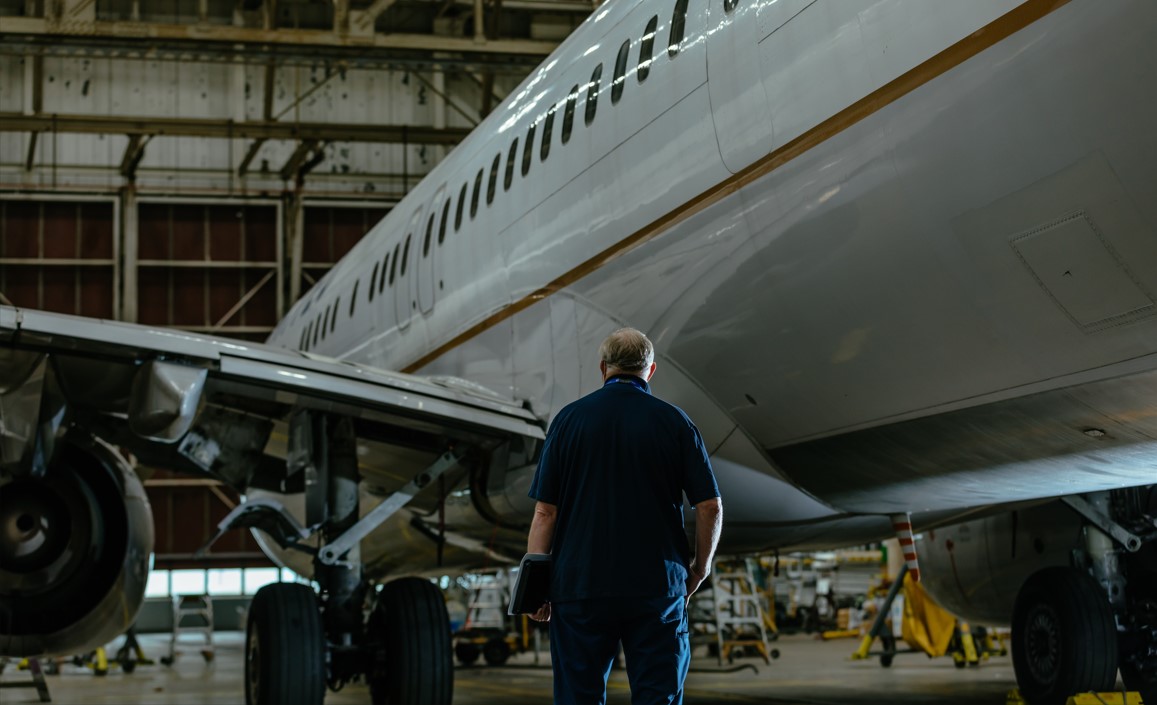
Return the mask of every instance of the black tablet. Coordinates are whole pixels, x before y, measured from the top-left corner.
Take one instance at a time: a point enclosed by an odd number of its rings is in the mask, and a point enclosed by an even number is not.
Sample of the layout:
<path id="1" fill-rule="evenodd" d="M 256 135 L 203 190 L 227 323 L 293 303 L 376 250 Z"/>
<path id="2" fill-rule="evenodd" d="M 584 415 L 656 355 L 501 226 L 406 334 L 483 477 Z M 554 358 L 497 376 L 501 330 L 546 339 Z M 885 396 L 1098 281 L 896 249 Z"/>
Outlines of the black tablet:
<path id="1" fill-rule="evenodd" d="M 508 610 L 508 615 L 529 614 L 535 612 L 549 601 L 549 591 L 551 576 L 551 556 L 547 554 L 535 554 L 527 553 L 521 561 Z"/>

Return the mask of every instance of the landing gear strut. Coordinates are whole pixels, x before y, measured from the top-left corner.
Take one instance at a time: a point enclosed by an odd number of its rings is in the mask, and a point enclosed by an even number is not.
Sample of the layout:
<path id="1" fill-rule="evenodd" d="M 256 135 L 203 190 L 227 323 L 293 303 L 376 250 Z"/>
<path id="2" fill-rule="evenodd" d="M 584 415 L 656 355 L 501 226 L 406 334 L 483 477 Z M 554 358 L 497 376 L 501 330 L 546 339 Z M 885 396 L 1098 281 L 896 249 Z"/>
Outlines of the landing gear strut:
<path id="1" fill-rule="evenodd" d="M 315 555 L 314 577 L 320 588 L 320 596 L 301 584 L 274 584 L 261 589 L 251 603 L 246 641 L 246 705 L 322 705 L 326 687 L 336 690 L 364 675 L 368 678 L 373 704 L 450 705 L 453 682 L 449 620 L 441 591 L 426 579 L 404 578 L 384 585 L 368 622 L 362 624 L 368 586 L 363 576 L 359 542 L 441 473 L 457 464 L 458 458 L 448 453 L 359 520 L 359 483 L 356 438 L 351 419 L 301 412 L 291 422 L 289 462 L 291 474 L 304 471 L 307 526 L 320 527 L 322 542 Z M 306 549 L 298 540 L 309 533 L 295 523 L 276 502 L 267 502 L 247 514 L 239 506 L 239 521 L 268 530 L 283 547 Z"/>
<path id="2" fill-rule="evenodd" d="M 1021 694 L 1032 704 L 1063 703 L 1070 694 L 1113 691 L 1118 667 L 1128 690 L 1141 692 L 1144 702 L 1157 701 L 1157 548 L 1154 515 L 1157 508 L 1153 488 L 1135 488 L 1071 497 L 1063 501 L 1088 520 L 1084 528 L 1084 546 L 1073 551 L 1073 567 L 1050 567 L 1033 574 L 1020 590 L 1014 610 L 1012 630 L 1013 662 Z"/>

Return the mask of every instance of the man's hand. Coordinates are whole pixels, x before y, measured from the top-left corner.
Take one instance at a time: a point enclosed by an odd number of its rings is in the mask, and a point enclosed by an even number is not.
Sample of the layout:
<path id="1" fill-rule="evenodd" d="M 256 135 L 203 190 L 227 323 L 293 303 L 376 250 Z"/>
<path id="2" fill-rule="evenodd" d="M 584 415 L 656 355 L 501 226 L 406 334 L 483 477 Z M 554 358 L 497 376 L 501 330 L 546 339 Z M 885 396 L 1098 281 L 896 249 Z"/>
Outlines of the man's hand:
<path id="1" fill-rule="evenodd" d="M 551 603 L 546 603 L 535 612 L 529 615 L 531 619 L 541 622 L 549 622 L 551 615 Z"/>
<path id="2" fill-rule="evenodd" d="M 691 597 L 698 589 L 707 577 L 708 573 L 702 569 L 698 567 L 696 562 L 693 560 L 688 570 L 689 574 L 686 583 L 686 602 L 689 603 Z"/>

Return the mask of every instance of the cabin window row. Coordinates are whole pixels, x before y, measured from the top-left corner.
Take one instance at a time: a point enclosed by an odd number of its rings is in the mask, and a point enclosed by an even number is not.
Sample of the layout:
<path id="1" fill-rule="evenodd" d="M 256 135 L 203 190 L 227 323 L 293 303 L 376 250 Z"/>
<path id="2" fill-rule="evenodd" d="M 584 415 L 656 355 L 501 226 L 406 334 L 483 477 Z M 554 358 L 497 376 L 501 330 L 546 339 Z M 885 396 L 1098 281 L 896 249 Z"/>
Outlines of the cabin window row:
<path id="1" fill-rule="evenodd" d="M 505 170 L 502 171 L 502 152 L 497 153 L 491 162 L 488 176 L 485 168 L 480 168 L 474 177 L 472 190 L 469 182 L 464 182 L 460 188 L 454 215 L 454 232 L 460 231 L 465 218 L 466 200 L 469 195 L 469 216 L 472 221 L 477 215 L 482 194 L 484 175 L 486 179 L 486 206 L 492 205 L 496 197 L 499 173 L 503 172 L 502 191 L 508 191 L 512 188 L 520 138 L 514 137 L 506 156 Z M 412 236 L 411 232 L 379 261 L 374 263 L 367 288 L 367 301 L 371 302 L 398 278 L 405 276 Z M 298 348 L 306 351 L 325 340 L 327 334 L 335 331 L 340 297 L 322 312 L 302 330 Z M 658 15 L 650 17 L 640 41 L 636 69 L 637 80 L 640 84 L 648 79 L 654 59 L 653 52 L 658 20 Z M 620 45 L 616 57 L 611 87 L 611 103 L 616 106 L 623 97 L 632 41 L 628 38 Z M 668 56 L 673 59 L 678 53 L 685 35 L 688 0 L 676 0 L 668 37 Z M 593 70 L 586 88 L 584 123 L 589 127 L 596 119 L 603 64 L 599 62 Z M 567 145 L 571 139 L 580 86 L 576 84 L 571 88 L 562 104 L 561 144 Z M 539 145 L 539 160 L 545 162 L 550 155 L 555 117 L 561 104 L 555 102 L 548 110 L 542 121 L 542 133 Z M 531 171 L 538 121 L 532 121 L 527 130 L 520 167 L 521 176 L 527 177 Z M 426 224 L 421 250 L 423 259 L 429 257 L 433 248 L 436 214 L 431 212 Z M 443 205 L 436 240 L 437 247 L 443 245 L 448 229 L 452 197 L 448 197 Z M 349 317 L 354 317 L 360 280 L 354 282 L 349 305 Z M 732 9 L 739 0 L 727 0 Z"/>

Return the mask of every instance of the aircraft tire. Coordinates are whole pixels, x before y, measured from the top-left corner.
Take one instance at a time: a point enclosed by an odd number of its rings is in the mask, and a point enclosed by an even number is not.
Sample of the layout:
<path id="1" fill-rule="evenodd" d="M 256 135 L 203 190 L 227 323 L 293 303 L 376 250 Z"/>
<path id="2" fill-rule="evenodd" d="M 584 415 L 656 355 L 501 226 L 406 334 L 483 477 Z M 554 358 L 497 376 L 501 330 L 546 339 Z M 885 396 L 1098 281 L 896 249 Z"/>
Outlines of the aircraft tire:
<path id="1" fill-rule="evenodd" d="M 325 643 L 316 595 L 309 586 L 291 583 L 275 583 L 261 588 L 255 595 L 249 607 L 245 647 L 245 687 L 246 705 L 322 705 L 325 694 Z"/>
<path id="2" fill-rule="evenodd" d="M 1063 702 L 1072 694 L 1083 692 L 1105 692 L 1113 689 L 1116 676 L 1118 647 L 1115 623 L 1110 604 L 1101 586 L 1086 573 L 1071 568 L 1053 567 L 1039 571 L 1031 576 L 1020 590 L 1014 608 L 1012 628 L 1012 651 L 1014 668 L 1021 695 L 1032 705 L 1050 705 Z"/>
<path id="3" fill-rule="evenodd" d="M 448 615 L 443 595 L 436 585 L 422 578 L 402 578 L 385 584 L 368 624 L 368 635 L 376 644 L 369 679 L 371 700 L 374 705 L 450 705 L 453 692 L 453 653 Z"/>

